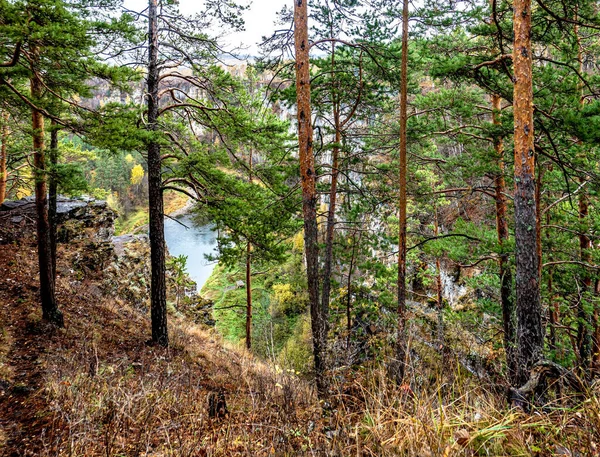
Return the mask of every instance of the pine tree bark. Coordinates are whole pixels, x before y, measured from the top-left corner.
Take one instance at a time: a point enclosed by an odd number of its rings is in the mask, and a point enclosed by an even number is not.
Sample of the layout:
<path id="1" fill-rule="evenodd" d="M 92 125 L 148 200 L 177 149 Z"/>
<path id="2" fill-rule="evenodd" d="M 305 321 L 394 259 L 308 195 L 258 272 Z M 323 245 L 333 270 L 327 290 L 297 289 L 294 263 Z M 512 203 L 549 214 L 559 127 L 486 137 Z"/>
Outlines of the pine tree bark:
<path id="1" fill-rule="evenodd" d="M 251 245 L 248 241 L 247 245 L 246 260 L 246 298 L 247 302 L 246 307 L 246 348 L 250 351 L 252 344 L 252 294 L 251 271 Z"/>
<path id="2" fill-rule="evenodd" d="M 55 121 L 51 121 L 51 136 L 49 156 L 50 162 L 52 166 L 52 171 L 49 175 L 48 183 L 49 191 L 49 206 L 48 211 L 50 231 L 50 249 L 51 253 L 53 277 L 54 283 L 56 282 L 57 241 L 57 223 L 56 219 L 57 211 L 57 202 L 58 182 L 56 178 L 56 168 L 58 161 L 58 132 Z"/>
<path id="3" fill-rule="evenodd" d="M 495 137 L 494 142 L 494 148 L 496 153 L 499 169 L 499 173 L 494 177 L 497 237 L 501 252 L 498 262 L 499 267 L 501 302 L 503 318 L 504 342 L 509 383 L 515 384 L 517 371 L 516 348 L 516 317 L 512 289 L 512 274 L 510 263 L 509 254 L 503 251 L 509 239 L 509 231 L 507 215 L 506 187 L 504 175 L 505 170 L 504 153 L 504 145 L 501 137 Z M 501 97 L 496 94 L 492 94 L 493 125 L 500 125 Z"/>
<path id="4" fill-rule="evenodd" d="M 591 374 L 591 370 L 593 343 L 593 338 L 589 328 L 591 325 L 591 316 L 586 309 L 585 303 L 588 294 L 595 292 L 592 288 L 592 277 L 589 271 L 584 269 L 582 280 L 583 298 L 580 298 L 577 305 L 577 317 L 578 321 L 577 334 L 578 357 L 580 374 L 584 376 Z M 587 234 L 587 228 L 589 212 L 589 200 L 586 189 L 582 188 L 578 198 L 578 216 L 580 224 L 580 233 L 579 237 L 580 257 L 581 261 L 585 264 L 591 263 L 591 254 L 592 244 L 591 240 Z M 578 48 L 578 61 L 579 73 L 583 74 L 584 70 L 583 63 L 583 48 L 579 31 L 579 26 L 575 24 L 574 31 Z M 583 107 L 585 103 L 584 90 L 584 85 L 580 82 L 578 87 L 580 94 L 580 105 Z M 581 184 L 585 183 L 585 178 L 581 177 L 580 182 Z M 579 139 L 576 143 L 580 144 L 582 143 Z"/>
<path id="5" fill-rule="evenodd" d="M 38 111 L 32 108 L 32 122 L 33 158 L 35 181 L 35 200 L 37 220 L 37 238 L 41 305 L 44 319 L 59 327 L 64 327 L 64 320 L 56 301 L 51 249 L 50 244 L 50 229 L 48 215 L 45 156 L 44 123 L 43 115 Z M 43 84 L 37 72 L 33 69 L 30 81 L 31 95 L 34 100 L 39 100 L 43 93 Z M 33 62 L 39 60 L 39 50 L 34 47 L 31 52 Z"/>
<path id="6" fill-rule="evenodd" d="M 333 249 L 335 230 L 335 215 L 336 209 L 337 187 L 339 171 L 339 146 L 337 146 L 341 140 L 341 136 L 339 128 L 339 111 L 335 116 L 336 127 L 335 137 L 336 146 L 332 147 L 332 163 L 331 186 L 329 196 L 329 204 L 327 222 L 325 249 L 325 255 L 323 273 L 322 302 L 322 307 L 325 313 L 328 314 L 331 288 L 331 281 L 333 257 Z"/>
<path id="7" fill-rule="evenodd" d="M 443 311 L 444 308 L 443 303 L 441 270 L 441 264 L 439 256 L 436 256 L 436 287 L 438 319 L 437 337 L 439 349 L 442 356 L 442 363 L 445 365 L 447 349 L 445 346 L 445 337 Z M 439 234 L 439 224 L 437 204 L 434 209 L 434 235 L 436 238 Z"/>
<path id="8" fill-rule="evenodd" d="M 246 348 L 250 351 L 252 344 L 252 286 L 251 275 L 252 261 L 251 257 L 252 245 L 248 240 L 246 250 L 246 298 L 247 302 L 246 307 Z M 249 182 L 253 183 L 252 168 L 252 150 L 250 150 L 249 157 Z"/>
<path id="9" fill-rule="evenodd" d="M 8 148 L 7 147 L 9 132 L 8 126 L 9 114 L 5 112 L 6 113 L 2 113 L 2 123 L 0 135 L 0 205 L 4 202 L 6 198 L 6 193 L 8 176 L 7 161 Z"/>
<path id="10" fill-rule="evenodd" d="M 318 393 L 322 397 L 326 396 L 327 390 L 327 383 L 325 377 L 326 362 L 325 358 L 327 331 L 327 317 L 319 301 L 318 241 L 316 176 L 313 149 L 313 133 L 311 111 L 310 74 L 309 62 L 308 17 L 307 0 L 295 0 L 294 5 L 294 27 L 296 70 L 297 118 L 298 126 L 300 171 L 301 175 L 305 252 L 307 268 L 307 277 L 310 306 L 315 374 Z"/>
<path id="11" fill-rule="evenodd" d="M 588 299 L 587 295 L 592 291 L 592 278 L 588 271 L 584 270 L 582 281 L 582 288 L 583 296 L 579 300 L 577 306 L 577 318 L 578 322 L 577 331 L 577 338 L 579 369 L 582 375 L 589 374 L 588 369 L 590 364 L 592 347 L 592 336 L 589 330 L 591 317 L 587 311 L 584 303 Z M 591 264 L 591 256 L 590 251 L 592 247 L 592 243 L 586 232 L 585 225 L 587 223 L 589 211 L 589 201 L 586 193 L 583 189 L 579 196 L 578 207 L 578 214 L 581 230 L 579 237 L 580 258 L 583 263 Z M 580 182 L 584 182 L 583 178 Z"/>
<path id="12" fill-rule="evenodd" d="M 600 308 L 598 303 L 596 302 L 594 307 L 593 316 L 594 328 L 593 332 L 592 345 L 592 374 L 597 376 L 600 372 Z M 594 290 L 596 296 L 600 296 L 600 279 L 596 279 L 595 283 Z"/>
<path id="13" fill-rule="evenodd" d="M 524 385 L 529 377 L 529 371 L 535 362 L 542 356 L 544 336 L 541 315 L 539 265 L 540 261 L 537 249 L 536 193 L 534 139 L 531 28 L 531 0 L 514 0 L 514 41 L 513 54 L 514 76 L 514 156 L 515 197 L 516 285 L 517 337 L 517 358 L 518 362 L 517 385 Z"/>
<path id="14" fill-rule="evenodd" d="M 147 152 L 149 197 L 149 230 L 151 266 L 151 308 L 152 342 L 165 347 L 169 345 L 167 322 L 166 289 L 166 271 L 164 225 L 164 208 L 161 173 L 161 155 L 160 144 L 152 137 L 148 144 Z M 158 21 L 157 0 L 149 0 L 148 16 L 149 20 L 148 47 L 147 104 L 148 115 L 147 128 L 152 134 L 158 130 L 159 79 L 158 56 Z"/>
<path id="15" fill-rule="evenodd" d="M 408 0 L 403 0 L 401 73 L 400 100 L 400 135 L 399 158 L 399 221 L 398 264 L 397 286 L 398 292 L 397 307 L 398 321 L 397 326 L 396 357 L 394 373 L 397 382 L 401 383 L 404 376 L 407 347 L 406 324 L 406 263 L 407 249 L 406 245 L 407 219 L 407 119 L 408 99 L 407 95 L 408 85 L 408 33 L 409 13 Z"/>
<path id="16" fill-rule="evenodd" d="M 548 294 L 550 302 L 548 308 L 548 316 L 550 328 L 549 343 L 549 350 L 557 350 L 557 327 L 559 319 L 559 306 L 557 298 L 554 294 L 554 267 L 551 266 L 548 272 L 547 286 Z M 545 223 L 547 227 L 550 226 L 551 220 L 550 212 L 546 210 L 545 219 Z M 546 238 L 548 244 L 551 239 L 551 234 L 549 229 L 546 229 Z M 550 252 L 549 261 L 553 260 Z"/>

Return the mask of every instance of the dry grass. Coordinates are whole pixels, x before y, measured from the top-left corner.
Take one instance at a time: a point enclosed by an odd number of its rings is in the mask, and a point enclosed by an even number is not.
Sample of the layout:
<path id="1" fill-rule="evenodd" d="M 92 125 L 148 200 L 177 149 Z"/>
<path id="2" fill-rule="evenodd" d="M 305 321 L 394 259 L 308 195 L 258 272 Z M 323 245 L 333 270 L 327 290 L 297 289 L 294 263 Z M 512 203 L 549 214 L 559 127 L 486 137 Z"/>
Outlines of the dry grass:
<path id="1" fill-rule="evenodd" d="M 59 266 L 58 288 L 61 307 L 66 317 L 66 330 L 52 330 L 39 319 L 36 279 L 28 274 L 35 266 L 35 250 L 10 246 L 0 252 L 0 265 L 5 266 L 0 284 L 0 321 L 5 323 L 7 348 L 2 361 L 4 381 L 9 386 L 5 395 L 0 395 L 0 455 L 67 456 L 171 455 L 175 456 L 262 455 L 298 455 L 304 453 L 322 453 L 327 444 L 319 432 L 320 409 L 309 384 L 295 376 L 267 366 L 243 351 L 225 347 L 214 332 L 172 315 L 170 324 L 171 348 L 165 349 L 146 345 L 150 330 L 148 315 L 122 300 L 102 294 L 103 274 L 89 275 L 82 280 L 77 272 L 69 273 L 69 256 L 64 251 Z M 211 392 L 224 392 L 230 414 L 221 420 L 208 417 L 207 395 Z M 7 258 L 16 257 L 18 262 L 7 262 Z"/>
<path id="2" fill-rule="evenodd" d="M 319 412 L 312 407 L 312 390 L 303 382 L 296 378 L 279 374 L 260 364 L 247 355 L 224 349 L 214 336 L 197 327 L 174 324 L 172 328 L 173 348 L 167 351 L 151 347 L 137 350 L 133 360 L 130 354 L 119 354 L 115 357 L 100 357 L 96 374 L 88 368 L 95 363 L 94 343 L 83 344 L 84 351 L 52 355 L 49 363 L 53 368 L 47 372 L 46 393 L 58 427 L 52 433 L 56 444 L 45 455 L 65 455 L 166 455 L 171 456 L 264 455 L 270 455 L 276 448 L 278 453 L 294 455 L 310 448 L 310 440 L 299 439 L 295 431 Z M 228 402 L 229 416 L 223 419 L 208 418 L 207 393 L 224 390 Z"/>
<path id="3" fill-rule="evenodd" d="M 477 384 L 476 380 L 463 374 L 460 369 L 447 366 L 445 373 L 436 373 L 434 382 L 423 386 L 423 372 L 416 371 L 408 384 L 399 387 L 391 383 L 381 367 L 367 368 L 358 372 L 348 371 L 335 378 L 344 381 L 335 385 L 337 408 L 334 412 L 336 428 L 335 439 L 332 443 L 336 455 L 376 456 L 563 456 L 596 456 L 600 440 L 600 388 L 589 394 L 588 399 L 581 403 L 571 399 L 562 399 L 528 415 L 518 409 L 509 409 L 503 396 Z"/>
<path id="4" fill-rule="evenodd" d="M 514 409 L 508 409 L 502 395 L 483 385 L 450 361 L 444 370 L 415 365 L 405 386 L 390 384 L 383 368 L 375 364 L 357 369 L 338 369 L 330 374 L 332 394 L 328 404 L 319 403 L 310 384 L 294 375 L 264 363 L 238 348 L 225 345 L 214 332 L 174 316 L 170 322 L 171 348 L 167 350 L 144 344 L 150 333 L 148 316 L 137 308 L 101 292 L 102 271 L 81 281 L 68 275 L 69 256 L 62 254 L 59 284 L 61 305 L 67 317 L 67 330 L 53 331 L 39 320 L 35 278 L 28 274 L 35 266 L 35 251 L 29 247 L 7 246 L 0 251 L 0 317 L 4 347 L 0 354 L 1 380 L 10 386 L 0 398 L 0 455 L 13 456 L 294 456 L 298 455 L 373 456 L 597 456 L 600 439 L 600 389 L 594 390 L 583 403 L 567 399 L 528 415 Z M 207 394 L 217 391 L 225 393 L 229 415 L 219 420 L 208 417 Z"/>

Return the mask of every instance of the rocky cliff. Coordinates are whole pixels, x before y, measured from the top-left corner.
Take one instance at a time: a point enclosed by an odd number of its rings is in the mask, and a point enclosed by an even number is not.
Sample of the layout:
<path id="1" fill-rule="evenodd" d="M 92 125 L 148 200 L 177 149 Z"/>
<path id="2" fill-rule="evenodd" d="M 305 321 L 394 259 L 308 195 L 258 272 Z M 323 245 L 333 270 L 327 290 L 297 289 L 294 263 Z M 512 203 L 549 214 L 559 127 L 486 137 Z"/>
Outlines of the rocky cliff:
<path id="1" fill-rule="evenodd" d="M 110 240 L 114 232 L 114 222 L 116 215 L 108 206 L 106 202 L 90 199 L 71 199 L 59 197 L 57 203 L 57 242 L 62 243 L 67 243 L 78 240 L 87 239 L 97 242 L 105 242 Z M 7 201 L 0 205 L 0 244 L 17 243 L 30 240 L 36 236 L 36 226 L 35 202 L 33 197 L 28 197 L 17 201 Z"/>
<path id="2" fill-rule="evenodd" d="M 60 197 L 57 203 L 57 228 L 58 256 L 67 261 L 58 264 L 57 275 L 70 278 L 71 287 L 75 287 L 93 278 L 100 286 L 99 294 L 124 300 L 134 307 L 142 311 L 149 311 L 150 283 L 149 239 L 147 235 L 128 235 L 114 236 L 114 223 L 117 216 L 105 201 L 89 199 L 71 199 Z M 0 245 L 13 244 L 19 246 L 36 246 L 36 224 L 35 203 L 32 197 L 16 201 L 8 201 L 0 206 Z M 212 318 L 212 302 L 195 296 L 186 298 L 184 306 L 177 310 L 186 314 L 197 322 L 214 325 Z M 175 286 L 168 271 L 169 296 L 170 302 L 175 303 Z"/>

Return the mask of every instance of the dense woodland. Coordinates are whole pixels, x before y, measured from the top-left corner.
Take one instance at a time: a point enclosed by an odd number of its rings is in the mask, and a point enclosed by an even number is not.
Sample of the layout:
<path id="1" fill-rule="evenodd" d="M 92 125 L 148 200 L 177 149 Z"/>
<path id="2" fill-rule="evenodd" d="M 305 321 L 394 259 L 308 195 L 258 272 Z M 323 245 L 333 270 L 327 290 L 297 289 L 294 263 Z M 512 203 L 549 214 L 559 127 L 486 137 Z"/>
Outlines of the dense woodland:
<path id="1" fill-rule="evenodd" d="M 177 1 L 150 0 L 143 11 L 132 11 L 117 0 L 0 0 L 0 203 L 33 197 L 35 233 L 31 240 L 0 241 L 3 262 L 0 382 L 2 389 L 0 452 L 16 455 L 597 455 L 600 442 L 600 220 L 595 210 L 600 189 L 600 2 L 592 0 L 467 0 L 463 1 L 297 0 L 280 12 L 276 31 L 263 38 L 260 57 L 241 58 L 245 51 L 224 46 L 224 34 L 243 29 L 246 5 L 224 0 L 205 0 L 195 16 L 181 15 Z M 108 200 L 118 234 L 147 232 L 148 295 L 138 304 L 106 287 L 109 268 L 78 269 L 98 246 L 62 243 L 56 205 L 61 196 Z M 199 295 L 186 294 L 185 256 L 171 257 L 165 248 L 164 216 L 183 206 L 218 229 L 218 265 Z M 23 369 L 25 341 L 44 355 L 39 367 Z M 14 404 L 34 399 L 39 419 L 19 419 Z M 209 301 L 212 330 L 198 321 L 198 309 Z M 107 322 L 115 323 L 130 339 L 117 344 Z M 112 310 L 84 309 L 77 299 L 96 293 L 87 304 Z M 13 432 L 15 422 L 31 434 Z M 0 226 L 13 220 L 0 214 Z"/>

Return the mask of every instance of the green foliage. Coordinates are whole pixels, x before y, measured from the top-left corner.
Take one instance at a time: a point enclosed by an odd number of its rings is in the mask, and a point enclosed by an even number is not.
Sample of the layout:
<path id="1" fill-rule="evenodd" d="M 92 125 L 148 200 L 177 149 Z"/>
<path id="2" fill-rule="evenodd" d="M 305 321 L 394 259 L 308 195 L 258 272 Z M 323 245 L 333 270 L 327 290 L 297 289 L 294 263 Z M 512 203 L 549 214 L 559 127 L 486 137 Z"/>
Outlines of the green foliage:
<path id="1" fill-rule="evenodd" d="M 185 297 L 185 291 L 186 287 L 190 287 L 193 283 L 189 278 L 187 271 L 187 264 L 188 256 L 182 254 L 178 256 L 171 256 L 168 260 L 166 265 L 168 270 L 170 279 L 173 283 L 175 289 L 176 307 L 179 308 L 181 303 Z"/>

